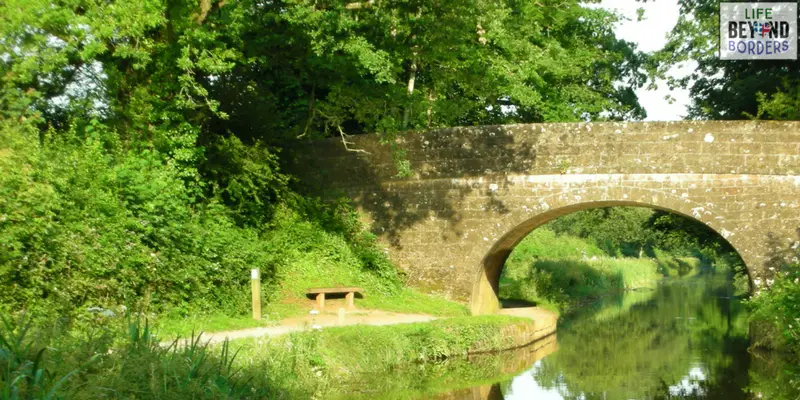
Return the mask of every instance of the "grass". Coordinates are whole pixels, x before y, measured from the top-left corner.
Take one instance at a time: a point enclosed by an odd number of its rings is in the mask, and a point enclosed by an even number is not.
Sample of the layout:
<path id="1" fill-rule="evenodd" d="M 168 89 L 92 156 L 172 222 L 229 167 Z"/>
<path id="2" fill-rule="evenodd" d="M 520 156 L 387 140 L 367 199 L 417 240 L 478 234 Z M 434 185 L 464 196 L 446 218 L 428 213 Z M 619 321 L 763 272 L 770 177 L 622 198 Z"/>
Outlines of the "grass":
<path id="1" fill-rule="evenodd" d="M 469 315 L 469 310 L 466 305 L 458 302 L 447 300 L 438 295 L 426 294 L 412 288 L 403 288 L 400 292 L 394 295 L 384 295 L 368 296 L 360 302 L 362 307 L 370 309 L 377 309 L 402 313 L 419 313 L 443 317 L 452 317 Z"/>
<path id="2" fill-rule="evenodd" d="M 101 327 L 100 321 L 78 328 L 65 329 L 57 325 L 37 328 L 22 322 L 15 323 L 6 318 L 0 330 L 0 399 L 55 399 L 60 398 L 79 399 L 116 398 L 159 399 L 212 399 L 271 398 L 283 395 L 281 390 L 272 384 L 271 379 L 254 370 L 242 371 L 235 368 L 236 352 L 226 343 L 216 348 L 211 348 L 196 337 L 188 346 L 162 347 L 146 323 L 132 322 L 125 327 L 117 322 Z"/>
<path id="3" fill-rule="evenodd" d="M 263 320 L 255 320 L 249 315 L 235 315 L 231 316 L 217 312 L 201 315 L 192 315 L 185 317 L 173 315 L 162 316 L 154 321 L 153 326 L 153 330 L 162 338 L 189 337 L 193 334 L 198 334 L 201 332 L 213 332 L 244 329 L 274 325 L 277 321 L 267 319 Z"/>
<path id="4" fill-rule="evenodd" d="M 254 320 L 251 315 L 228 315 L 218 312 L 190 315 L 185 317 L 174 314 L 167 314 L 159 316 L 154 323 L 154 331 L 162 338 L 188 337 L 201 332 L 214 332 L 273 326 L 279 324 L 282 319 L 307 315 L 311 309 L 313 302 L 304 298 L 291 303 L 270 303 L 263 309 L 262 320 Z M 369 296 L 356 300 L 357 306 L 366 311 L 371 309 L 403 313 L 425 314 L 440 317 L 467 316 L 470 310 L 464 304 L 447 300 L 439 296 L 426 294 L 410 288 L 404 288 L 394 294 Z"/>
<path id="5" fill-rule="evenodd" d="M 451 385 L 459 385 L 448 364 L 474 350 L 491 350 L 509 346 L 513 341 L 509 334 L 530 325 L 529 320 L 504 316 L 459 317 L 423 323 L 388 326 L 351 326 L 296 333 L 275 338 L 249 339 L 209 346 L 195 336 L 187 346 L 163 346 L 147 324 L 134 321 L 125 325 L 121 319 L 100 320 L 67 329 L 57 326 L 32 327 L 22 322 L 14 323 L 5 318 L 0 333 L 0 399 L 49 398 L 90 399 L 96 398 L 185 399 L 328 398 L 346 394 L 351 389 L 368 387 L 377 377 L 391 378 L 401 375 L 418 389 L 425 378 L 447 375 Z M 488 367 L 465 365 L 458 370 L 468 374 L 463 379 L 488 379 L 496 370 L 494 363 Z"/>
<path id="6" fill-rule="evenodd" d="M 269 282 L 266 276 L 262 283 L 263 322 L 253 321 L 248 307 L 238 310 L 195 312 L 190 311 L 164 313 L 156 317 L 156 327 L 160 335 L 166 337 L 185 336 L 201 331 L 207 332 L 265 326 L 286 318 L 306 315 L 313 308 L 313 301 L 306 298 L 306 290 L 313 287 L 357 286 L 364 289 L 364 299 L 356 299 L 356 307 L 403 313 L 419 313 L 437 316 L 460 316 L 469 314 L 465 304 L 450 301 L 440 296 L 428 295 L 412 288 L 403 286 L 395 268 L 377 251 L 377 247 L 369 245 L 369 240 L 357 246 L 340 234 L 330 232 L 292 212 L 282 212 L 277 215 L 274 226 L 264 238 L 265 245 L 273 251 L 273 259 L 266 261 L 274 266 L 275 274 Z"/>
<path id="7" fill-rule="evenodd" d="M 610 292 L 655 286 L 657 280 L 661 278 L 655 261 L 648 259 L 617 258 L 603 257 L 589 260 L 575 259 L 538 259 L 526 265 L 521 263 L 506 265 L 505 276 L 505 285 L 501 287 L 501 298 L 517 299 L 531 302 L 546 308 L 555 308 L 560 312 L 564 312 L 571 306 L 585 299 L 599 296 Z"/>
<path id="8" fill-rule="evenodd" d="M 546 228 L 540 228 L 524 239 L 514 250 L 507 261 L 501 277 L 500 298 L 508 300 L 522 300 L 561 313 L 586 300 L 613 292 L 654 287 L 660 279 L 666 276 L 690 276 L 700 271 L 700 260 L 690 257 L 676 258 L 656 249 L 656 258 L 632 258 L 610 257 L 589 241 L 569 236 L 558 236 Z"/>
<path id="9" fill-rule="evenodd" d="M 605 252 L 593 243 L 587 240 L 565 235 L 558 236 L 552 230 L 545 227 L 541 227 L 533 231 L 520 242 L 514 249 L 507 262 L 513 264 L 521 262 L 526 263 L 535 258 L 554 259 L 584 257 L 590 258 L 594 256 L 599 257 L 606 256 Z"/>
<path id="10" fill-rule="evenodd" d="M 433 321 L 428 323 L 415 323 L 386 326 L 348 326 L 296 333 L 275 338 L 242 339 L 232 342 L 233 346 L 241 348 L 238 364 L 241 368 L 270 365 L 292 365 L 292 375 L 279 385 L 292 392 L 308 396 L 315 394 L 327 398 L 336 393 L 340 394 L 372 385 L 376 376 L 396 378 L 401 370 L 419 380 L 419 371 L 414 372 L 415 367 L 424 365 L 428 368 L 435 368 L 440 363 L 467 355 L 470 351 L 508 348 L 513 344 L 513 337 L 507 332 L 518 330 L 523 325 L 530 324 L 529 320 L 505 316 L 457 317 Z"/>

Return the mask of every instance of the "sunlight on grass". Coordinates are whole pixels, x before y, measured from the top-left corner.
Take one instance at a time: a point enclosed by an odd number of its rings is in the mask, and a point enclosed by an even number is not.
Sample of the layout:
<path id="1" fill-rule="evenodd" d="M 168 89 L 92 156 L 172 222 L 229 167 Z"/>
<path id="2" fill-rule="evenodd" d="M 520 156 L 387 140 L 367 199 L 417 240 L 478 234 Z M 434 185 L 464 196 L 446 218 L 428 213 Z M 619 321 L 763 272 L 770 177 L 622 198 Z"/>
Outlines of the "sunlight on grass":
<path id="1" fill-rule="evenodd" d="M 459 316 L 468 315 L 469 311 L 466 305 L 458 302 L 451 301 L 439 296 L 425 294 L 410 288 L 404 288 L 402 291 L 394 295 L 382 295 L 368 296 L 361 301 L 361 306 L 365 308 L 374 309 L 404 313 L 419 313 L 437 316 Z"/>
<path id="2" fill-rule="evenodd" d="M 227 315 L 216 313 L 204 315 L 194 315 L 185 317 L 166 315 L 158 317 L 153 324 L 158 336 L 164 339 L 169 339 L 179 337 L 191 337 L 194 332 L 195 335 L 201 332 L 213 332 L 261 327 L 265 327 L 276 324 L 278 321 L 265 319 L 260 320 L 255 320 L 249 315 Z"/>

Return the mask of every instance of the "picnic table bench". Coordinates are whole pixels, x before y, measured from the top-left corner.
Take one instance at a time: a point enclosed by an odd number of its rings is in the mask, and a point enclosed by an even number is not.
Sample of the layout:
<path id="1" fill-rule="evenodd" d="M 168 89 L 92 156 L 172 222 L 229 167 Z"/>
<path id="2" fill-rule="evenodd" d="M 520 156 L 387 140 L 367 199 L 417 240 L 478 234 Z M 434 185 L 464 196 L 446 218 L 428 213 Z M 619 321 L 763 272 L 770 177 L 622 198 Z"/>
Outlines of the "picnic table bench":
<path id="1" fill-rule="evenodd" d="M 357 287 L 335 287 L 331 288 L 316 288 L 308 289 L 305 293 L 312 295 L 316 295 L 316 300 L 318 308 L 323 309 L 325 304 L 325 294 L 345 293 L 345 296 L 348 308 L 354 308 L 354 301 L 355 293 L 359 293 L 363 295 L 364 289 Z"/>

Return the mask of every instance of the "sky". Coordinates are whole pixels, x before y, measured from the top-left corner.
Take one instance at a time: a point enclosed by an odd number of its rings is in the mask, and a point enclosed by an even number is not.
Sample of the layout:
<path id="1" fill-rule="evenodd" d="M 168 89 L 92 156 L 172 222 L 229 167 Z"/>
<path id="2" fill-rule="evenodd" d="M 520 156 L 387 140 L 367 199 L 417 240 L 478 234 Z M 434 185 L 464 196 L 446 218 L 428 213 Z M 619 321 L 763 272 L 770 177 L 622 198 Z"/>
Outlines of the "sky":
<path id="1" fill-rule="evenodd" d="M 632 0 L 603 0 L 598 6 L 609 9 L 613 9 L 630 19 L 618 25 L 615 30 L 617 37 L 637 44 L 639 50 L 650 52 L 661 49 L 666 42 L 666 36 L 676 23 L 679 15 L 679 7 L 676 0 L 665 0 L 649 1 L 645 3 Z M 662 121 L 681 120 L 686 113 L 686 107 L 690 102 L 688 91 L 679 89 L 670 91 L 664 81 L 659 81 L 657 90 L 649 91 L 644 88 L 637 90 L 640 103 L 648 113 L 647 121 Z M 696 64 L 689 64 L 680 69 L 671 69 L 671 75 L 682 76 L 696 68 Z M 636 10 L 641 7 L 645 10 L 643 21 L 637 22 Z M 669 94 L 676 100 L 671 105 L 665 98 Z"/>

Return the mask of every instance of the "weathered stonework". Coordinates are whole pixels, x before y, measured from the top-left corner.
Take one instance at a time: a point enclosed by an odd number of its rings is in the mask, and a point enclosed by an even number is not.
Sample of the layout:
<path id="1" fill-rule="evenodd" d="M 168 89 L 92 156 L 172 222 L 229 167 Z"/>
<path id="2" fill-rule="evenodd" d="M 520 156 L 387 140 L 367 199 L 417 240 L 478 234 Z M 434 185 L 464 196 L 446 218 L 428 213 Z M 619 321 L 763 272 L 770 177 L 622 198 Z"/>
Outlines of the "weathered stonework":
<path id="1" fill-rule="evenodd" d="M 455 128 L 402 134 L 396 141 L 399 148 L 405 149 L 412 168 L 412 177 L 398 177 L 390 148 L 380 143 L 377 135 L 352 136 L 350 148 L 364 150 L 368 153 L 346 151 L 337 139 L 308 144 L 289 168 L 313 189 L 328 196 L 345 196 L 353 201 L 394 262 L 406 271 L 412 284 L 456 298 L 471 301 L 474 314 L 494 312 L 498 307 L 496 292 L 502 265 L 513 247 L 535 228 L 559 216 L 582 209 L 618 205 L 643 206 L 670 211 L 700 220 L 727 239 L 745 260 L 755 288 L 770 279 L 771 264 L 785 257 L 791 247 L 798 245 L 796 232 L 800 224 L 800 122 L 709 122 L 540 124 Z"/>

